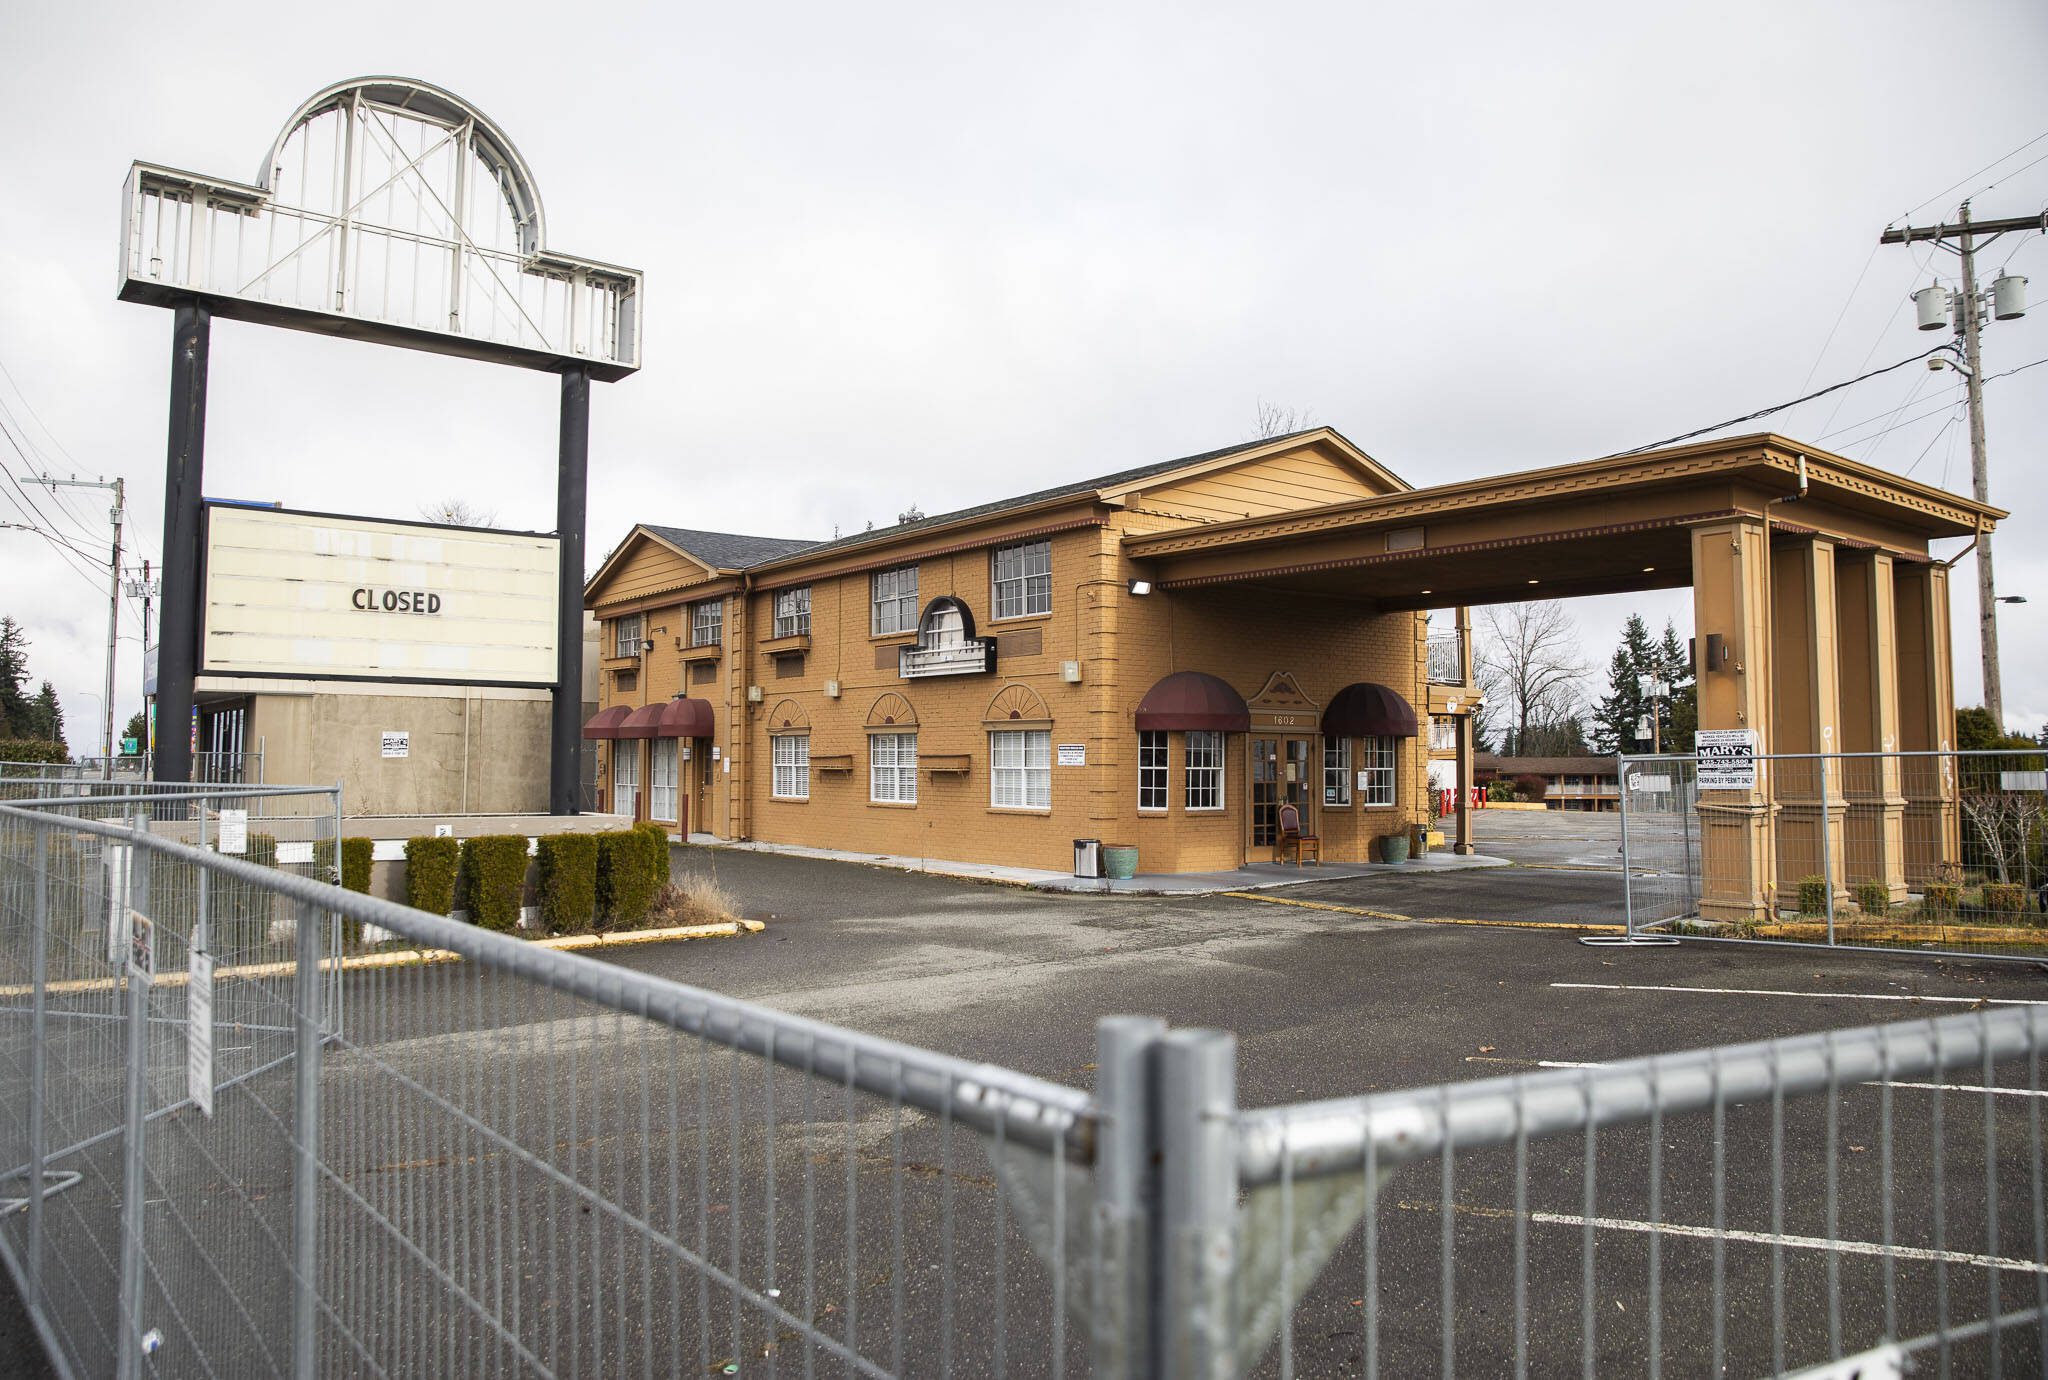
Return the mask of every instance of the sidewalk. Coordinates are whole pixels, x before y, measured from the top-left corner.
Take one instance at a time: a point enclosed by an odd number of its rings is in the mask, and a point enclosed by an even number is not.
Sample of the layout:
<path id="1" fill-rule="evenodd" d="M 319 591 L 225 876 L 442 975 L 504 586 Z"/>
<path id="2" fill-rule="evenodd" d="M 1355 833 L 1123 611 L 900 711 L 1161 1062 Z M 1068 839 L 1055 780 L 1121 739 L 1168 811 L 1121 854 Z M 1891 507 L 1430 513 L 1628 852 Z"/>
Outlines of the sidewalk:
<path id="1" fill-rule="evenodd" d="M 1403 864 L 1339 863 L 1299 866 L 1289 864 L 1255 863 L 1227 871 L 1169 874 L 1140 874 L 1130 879 L 1080 878 L 1056 871 L 817 848 L 800 845 L 726 841 L 709 834 L 691 833 L 687 841 L 692 845 L 837 861 L 1067 893 L 1198 896 L 1233 891 L 1275 889 L 1304 883 L 1390 873 L 1414 876 L 1512 865 L 1508 859 L 1476 855 L 1460 857 L 1445 850 Z"/>

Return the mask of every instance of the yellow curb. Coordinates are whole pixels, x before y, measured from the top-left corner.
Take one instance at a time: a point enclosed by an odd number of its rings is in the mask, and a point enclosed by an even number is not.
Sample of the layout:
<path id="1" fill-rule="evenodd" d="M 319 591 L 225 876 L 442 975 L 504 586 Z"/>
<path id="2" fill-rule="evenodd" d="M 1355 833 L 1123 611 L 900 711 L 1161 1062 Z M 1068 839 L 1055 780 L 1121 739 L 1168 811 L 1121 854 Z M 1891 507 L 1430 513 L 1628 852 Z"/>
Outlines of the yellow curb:
<path id="1" fill-rule="evenodd" d="M 1221 893 L 1233 897 L 1295 907 L 1362 916 L 1375 919 L 1416 923 L 1526 929 L 1546 929 L 1620 933 L 1625 932 L 1625 925 L 1590 922 L 1477 919 L 1449 917 L 1419 917 L 1358 907 L 1243 891 Z"/>
<path id="2" fill-rule="evenodd" d="M 1837 942 L 1892 943 L 1908 944 L 1933 942 L 2034 947 L 2048 946 L 2048 932 L 2038 928 L 2018 926 L 1978 926 L 1900 923 L 1893 924 L 1837 923 L 1835 930 Z M 1754 931 L 1760 937 L 1797 940 L 1826 940 L 1826 922 L 1795 921 L 1759 924 Z"/>
<path id="3" fill-rule="evenodd" d="M 667 941 L 730 937 L 764 930 L 761 921 L 743 919 L 735 922 L 599 934 L 564 935 L 529 941 L 535 947 L 568 951 Z M 446 949 L 406 949 L 376 952 L 339 959 L 322 959 L 322 971 L 379 970 L 461 960 L 462 955 Z M 298 972 L 294 961 L 219 967 L 214 975 L 216 981 L 234 978 L 247 979 L 289 976 Z M 119 985 L 116 978 L 93 978 L 46 983 L 45 992 L 55 995 L 107 990 Z M 158 975 L 154 986 L 173 987 L 185 985 L 188 975 L 183 969 Z M 33 996 L 30 984 L 0 987 L 0 997 Z"/>

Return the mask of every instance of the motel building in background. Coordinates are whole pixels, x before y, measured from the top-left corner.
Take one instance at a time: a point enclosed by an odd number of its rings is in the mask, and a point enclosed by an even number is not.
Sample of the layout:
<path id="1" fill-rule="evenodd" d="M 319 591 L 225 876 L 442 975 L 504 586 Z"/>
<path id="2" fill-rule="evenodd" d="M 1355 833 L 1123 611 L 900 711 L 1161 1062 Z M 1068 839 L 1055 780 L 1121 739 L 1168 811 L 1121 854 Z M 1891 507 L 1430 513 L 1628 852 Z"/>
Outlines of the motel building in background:
<path id="1" fill-rule="evenodd" d="M 1076 838 L 1137 846 L 1143 873 L 1222 870 L 1277 858 L 1281 806 L 1294 804 L 1327 861 L 1380 861 L 1379 839 L 1427 825 L 1431 797 L 1470 802 L 1474 697 L 1468 608 L 1487 603 L 1691 586 L 1702 727 L 1750 731 L 1759 753 L 1949 748 L 1954 730 L 1946 571 L 1927 543 L 1991 529 L 2003 512 L 1768 433 L 1417 489 L 1328 427 L 1158 463 L 825 542 L 728 534 L 707 514 L 679 526 L 635 525 L 586 584 L 584 605 L 601 623 L 597 711 L 584 728 L 601 809 L 667 824 L 676 835 L 1052 870 L 1070 867 Z M 1700 904 L 1709 916 L 1758 916 L 1797 882 L 1779 871 L 1822 845 L 1854 856 L 1900 894 L 1935 859 L 1909 857 L 1902 817 L 1956 818 L 1952 781 L 1905 765 L 1874 796 L 1822 805 L 1794 773 L 1762 774 L 1751 789 L 1704 792 L 1701 843 L 1712 879 Z M 1469 804 L 1444 825 L 1459 851 L 1471 851 Z"/>
<path id="2" fill-rule="evenodd" d="M 1449 609 L 1438 613 L 1433 684 L 1428 611 L 1378 611 L 1368 601 L 1231 588 L 1185 593 L 1163 589 L 1122 549 L 1129 537 L 1402 492 L 1404 483 L 1327 428 L 1152 465 L 823 543 L 636 525 L 588 584 L 585 605 L 602 620 L 601 710 L 591 722 L 603 807 L 699 835 L 1065 871 L 1076 837 L 1137 846 L 1144 872 L 1223 870 L 1275 856 L 1282 803 L 1294 803 L 1328 860 L 1376 859 L 1375 839 L 1412 829 L 1428 782 L 1427 712 L 1469 710 L 1464 627 Z"/>

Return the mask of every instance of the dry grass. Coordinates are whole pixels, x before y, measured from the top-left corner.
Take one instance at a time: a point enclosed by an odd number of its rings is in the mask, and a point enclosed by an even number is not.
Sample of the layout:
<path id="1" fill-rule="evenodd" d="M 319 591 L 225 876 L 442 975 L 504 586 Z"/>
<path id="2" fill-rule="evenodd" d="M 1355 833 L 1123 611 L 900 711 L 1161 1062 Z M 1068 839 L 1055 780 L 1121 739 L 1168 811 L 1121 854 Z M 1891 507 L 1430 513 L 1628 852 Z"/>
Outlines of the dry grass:
<path id="1" fill-rule="evenodd" d="M 709 876 L 695 875 L 670 884 L 660 893 L 650 911 L 648 926 L 654 928 L 730 923 L 738 919 L 737 906 L 732 896 Z"/>

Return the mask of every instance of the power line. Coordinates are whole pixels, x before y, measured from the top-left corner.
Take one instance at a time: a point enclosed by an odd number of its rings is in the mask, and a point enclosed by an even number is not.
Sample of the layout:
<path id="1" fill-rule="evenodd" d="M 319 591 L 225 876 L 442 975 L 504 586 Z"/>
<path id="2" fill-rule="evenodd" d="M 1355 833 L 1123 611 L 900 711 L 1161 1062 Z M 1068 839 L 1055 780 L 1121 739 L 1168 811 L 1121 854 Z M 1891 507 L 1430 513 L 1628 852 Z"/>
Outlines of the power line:
<path id="1" fill-rule="evenodd" d="M 1906 220 L 1927 206 L 1941 199 L 2004 162 L 2047 138 L 2047 130 L 2012 150 L 1906 211 L 1897 219 Z"/>
<path id="2" fill-rule="evenodd" d="M 1893 371 L 1924 359 L 1949 346 L 1942 344 L 1897 362 L 1791 400 L 1669 438 L 1615 453 L 1600 458 L 1618 458 L 1664 447 L 1765 417 Z"/>

